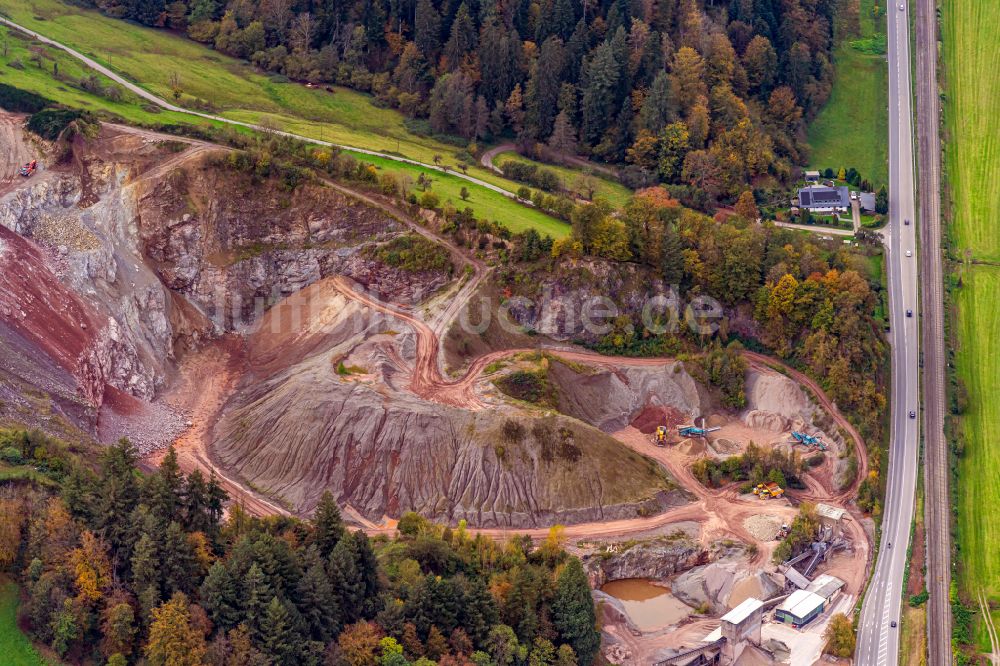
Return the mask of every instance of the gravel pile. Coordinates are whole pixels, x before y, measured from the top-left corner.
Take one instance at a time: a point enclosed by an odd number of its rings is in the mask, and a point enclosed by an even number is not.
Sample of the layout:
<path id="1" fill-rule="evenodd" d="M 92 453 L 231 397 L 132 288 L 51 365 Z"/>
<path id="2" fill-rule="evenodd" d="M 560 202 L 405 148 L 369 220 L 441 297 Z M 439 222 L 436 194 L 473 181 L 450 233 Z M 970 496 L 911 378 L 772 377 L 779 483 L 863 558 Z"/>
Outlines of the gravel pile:
<path id="1" fill-rule="evenodd" d="M 91 251 L 100 249 L 101 244 L 98 238 L 88 229 L 84 226 L 76 215 L 70 214 L 58 214 L 54 215 L 43 215 L 32 231 L 32 237 L 43 244 L 53 247 L 64 247 L 76 251 Z"/>
<path id="2" fill-rule="evenodd" d="M 744 526 L 754 537 L 760 541 L 774 541 L 782 524 L 782 520 L 774 516 L 763 514 L 757 514 L 748 518 L 743 522 Z"/>
<path id="3" fill-rule="evenodd" d="M 116 413 L 112 410 L 103 410 L 101 417 L 100 434 L 102 441 L 109 443 L 118 441 L 121 437 L 127 437 L 136 447 L 141 457 L 159 449 L 164 448 L 174 442 L 187 427 L 187 417 L 182 413 L 166 405 L 160 403 L 144 404 L 141 412 L 124 416 Z"/>

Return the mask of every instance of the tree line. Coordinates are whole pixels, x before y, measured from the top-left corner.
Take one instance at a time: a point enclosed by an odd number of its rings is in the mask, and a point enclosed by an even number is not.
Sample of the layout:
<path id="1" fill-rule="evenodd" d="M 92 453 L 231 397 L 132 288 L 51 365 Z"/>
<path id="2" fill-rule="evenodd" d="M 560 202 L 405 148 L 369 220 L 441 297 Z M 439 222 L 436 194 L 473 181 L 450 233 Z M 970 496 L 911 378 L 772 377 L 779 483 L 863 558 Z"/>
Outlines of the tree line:
<path id="1" fill-rule="evenodd" d="M 564 0 L 357 0 L 337 3 L 319 0 L 82 0 L 107 14 L 184 33 L 216 49 L 295 80 L 339 84 L 372 93 L 379 102 L 426 121 L 434 132 L 462 137 L 469 143 L 511 136 L 525 149 L 564 155 L 578 152 L 624 167 L 629 185 L 665 183 L 698 188 L 710 197 L 733 200 L 749 182 L 784 182 L 807 157 L 804 128 L 828 99 L 834 74 L 831 58 L 834 16 L 842 4 L 836 0 L 731 0 L 723 3 L 700 0 L 607 0 L 580 3 Z M 176 76 L 176 97 L 183 96 L 183 74 Z"/>
<path id="2" fill-rule="evenodd" d="M 170 448 L 156 473 L 139 474 L 134 446 L 125 440 L 102 451 L 95 470 L 74 461 L 59 476 L 58 492 L 28 482 L 5 485 L 0 494 L 0 568 L 18 575 L 24 592 L 21 623 L 35 640 L 46 643 L 67 663 L 146 664 L 157 666 L 321 664 L 335 666 L 473 665 L 478 666 L 568 666 L 593 663 L 599 644 L 594 607 L 582 564 L 562 551 L 558 530 L 536 548 L 529 539 L 515 537 L 503 543 L 433 524 L 411 513 L 401 517 L 397 537 L 369 539 L 363 532 L 347 530 L 333 496 L 324 493 L 310 522 L 288 517 L 253 518 L 234 505 L 224 519 L 226 494 L 214 477 L 180 472 L 175 452 Z M 42 438 L 13 437 L 12 455 Z M 39 453 L 25 450 L 25 460 Z"/>

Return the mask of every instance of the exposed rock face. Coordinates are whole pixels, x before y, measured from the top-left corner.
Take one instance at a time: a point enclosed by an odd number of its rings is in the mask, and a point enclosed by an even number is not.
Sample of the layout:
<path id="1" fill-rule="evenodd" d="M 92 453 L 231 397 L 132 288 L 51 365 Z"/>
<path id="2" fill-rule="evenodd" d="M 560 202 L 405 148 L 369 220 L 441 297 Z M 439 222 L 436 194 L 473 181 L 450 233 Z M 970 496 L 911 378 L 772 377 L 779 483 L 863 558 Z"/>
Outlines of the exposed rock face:
<path id="1" fill-rule="evenodd" d="M 589 556 L 585 561 L 585 566 L 591 586 L 596 589 L 611 581 L 634 578 L 665 580 L 678 573 L 687 570 L 704 560 L 707 555 L 706 551 L 695 542 L 681 532 L 674 536 L 645 541 L 635 545 L 622 552 L 610 554 L 606 553 Z"/>
<path id="2" fill-rule="evenodd" d="M 560 270 L 557 275 L 542 275 L 530 294 L 520 295 L 510 301 L 510 315 L 519 324 L 556 340 L 581 340 L 594 343 L 608 333 L 610 319 L 617 314 L 628 314 L 639 319 L 652 298 L 661 300 L 653 301 L 649 311 L 654 319 L 662 315 L 668 320 L 667 307 L 671 298 L 670 287 L 650 271 L 637 266 L 586 260 Z"/>
<path id="3" fill-rule="evenodd" d="M 270 181 L 259 183 L 207 163 L 208 151 L 177 154 L 162 141 L 105 128 L 97 141 L 76 140 L 71 165 L 47 169 L 0 198 L 0 228 L 11 231 L 4 242 L 17 259 L 7 277 L 11 289 L 0 297 L 0 324 L 6 325 L 11 350 L 29 344 L 51 359 L 65 377 L 43 382 L 42 362 L 33 370 L 20 363 L 17 377 L 28 385 L 47 383 L 53 396 L 75 396 L 89 407 L 71 410 L 75 425 L 93 434 L 94 409 L 101 406 L 106 385 L 147 401 L 155 395 L 172 368 L 177 348 L 191 348 L 223 331 L 244 326 L 277 300 L 335 272 L 353 275 L 380 293 L 402 302 L 421 299 L 448 281 L 447 271 L 415 276 L 361 257 L 360 248 L 404 233 L 403 226 L 376 210 L 330 189 L 311 185 L 287 194 Z"/>
<path id="4" fill-rule="evenodd" d="M 143 248 L 165 285 L 191 299 L 220 329 L 235 330 L 254 322 L 270 305 L 330 275 L 347 275 L 387 300 L 415 304 L 446 283 L 450 277 L 444 271 L 414 276 L 362 258 L 357 248 L 365 243 L 386 241 L 406 229 L 377 210 L 326 187 L 306 184 L 287 194 L 272 183 L 253 183 L 250 177 L 215 166 L 209 155 L 168 172 L 161 178 L 141 180 L 137 185 L 139 232 Z"/>
<path id="5" fill-rule="evenodd" d="M 114 319 L 104 319 L 86 302 L 60 282 L 42 252 L 28 241 L 4 227 L 0 227 L 0 240 L 3 244 L 3 251 L 0 255 L 0 319 L 6 327 L 17 333 L 18 339 L 35 351 L 35 355 L 46 357 L 72 377 L 78 393 L 89 404 L 99 408 L 102 401 L 105 384 L 126 383 L 134 376 L 137 362 L 135 351 L 123 337 Z"/>
<path id="6" fill-rule="evenodd" d="M 70 165 L 43 171 L 39 178 L 0 199 L 1 261 L 7 258 L 9 288 L 0 293 L 0 351 L 12 351 L 13 361 L 0 363 L 0 396 L 26 394 L 39 387 L 53 397 L 47 405 L 92 434 L 118 432 L 136 436 L 148 448 L 157 442 L 143 436 L 151 431 L 170 442 L 181 414 L 159 415 L 133 398 L 153 399 L 174 371 L 177 358 L 225 332 L 246 333 L 246 359 L 240 359 L 235 391 L 211 431 L 213 458 L 234 475 L 299 512 L 309 513 L 325 489 L 371 520 L 412 510 L 440 520 L 518 527 L 654 515 L 679 498 L 670 496 L 671 483 L 654 463 L 627 449 L 599 430 L 567 416 L 530 414 L 508 404 L 474 412 L 422 400 L 410 393 L 407 360 L 414 351 L 412 331 L 396 320 L 388 324 L 326 287 L 331 276 L 349 276 L 384 300 L 415 305 L 452 279 L 448 269 L 416 274 L 382 264 L 364 250 L 408 232 L 403 224 L 330 188 L 309 183 L 290 192 L 216 165 L 209 147 L 177 150 L 168 141 L 107 128 L 97 142 L 77 141 Z M 609 424 L 662 380 L 638 375 L 620 382 L 620 414 L 597 415 Z M 33 403 L 22 399 L 15 408 L 29 413 Z M 666 390 L 686 390 L 673 379 Z"/>

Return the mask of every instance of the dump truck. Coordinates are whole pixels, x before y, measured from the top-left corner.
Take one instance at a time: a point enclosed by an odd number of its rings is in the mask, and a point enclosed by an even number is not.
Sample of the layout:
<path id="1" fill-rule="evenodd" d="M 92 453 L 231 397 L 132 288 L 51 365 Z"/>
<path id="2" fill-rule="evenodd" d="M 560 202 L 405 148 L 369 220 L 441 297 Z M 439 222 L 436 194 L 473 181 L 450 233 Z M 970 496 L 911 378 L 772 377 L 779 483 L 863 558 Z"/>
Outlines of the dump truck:
<path id="1" fill-rule="evenodd" d="M 784 494 L 784 490 L 776 483 L 772 482 L 760 483 L 753 489 L 753 493 L 761 499 L 779 498 Z"/>
<path id="2" fill-rule="evenodd" d="M 668 430 L 666 426 L 658 426 L 654 434 L 654 441 L 655 445 L 660 446 L 666 446 L 667 440 Z"/>
<path id="3" fill-rule="evenodd" d="M 34 173 L 37 168 L 37 160 L 32 160 L 31 162 L 27 163 L 19 169 L 19 174 L 24 177 L 30 177 Z"/>

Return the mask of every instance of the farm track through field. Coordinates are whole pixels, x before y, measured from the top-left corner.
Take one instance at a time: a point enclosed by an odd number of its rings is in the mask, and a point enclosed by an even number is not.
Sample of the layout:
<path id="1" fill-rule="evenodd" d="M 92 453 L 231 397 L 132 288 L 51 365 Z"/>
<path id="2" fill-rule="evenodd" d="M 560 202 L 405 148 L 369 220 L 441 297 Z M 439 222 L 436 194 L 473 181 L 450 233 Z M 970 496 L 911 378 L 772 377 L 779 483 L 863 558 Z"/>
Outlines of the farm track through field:
<path id="1" fill-rule="evenodd" d="M 981 589 L 977 591 L 977 601 L 979 605 L 982 623 L 986 628 L 991 647 L 989 659 L 992 666 L 1000 666 L 1000 638 L 998 638 L 997 630 L 992 617 L 991 609 L 985 594 Z"/>

